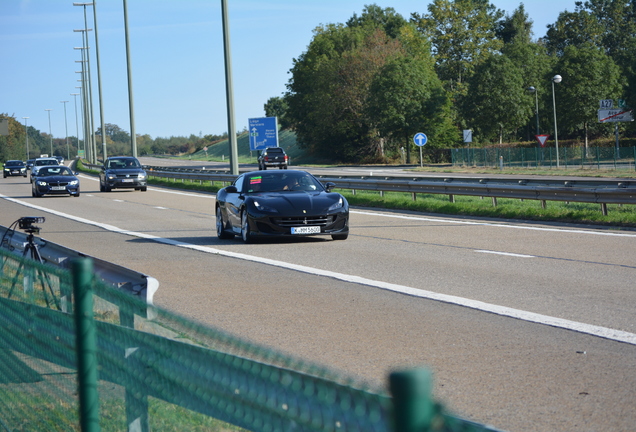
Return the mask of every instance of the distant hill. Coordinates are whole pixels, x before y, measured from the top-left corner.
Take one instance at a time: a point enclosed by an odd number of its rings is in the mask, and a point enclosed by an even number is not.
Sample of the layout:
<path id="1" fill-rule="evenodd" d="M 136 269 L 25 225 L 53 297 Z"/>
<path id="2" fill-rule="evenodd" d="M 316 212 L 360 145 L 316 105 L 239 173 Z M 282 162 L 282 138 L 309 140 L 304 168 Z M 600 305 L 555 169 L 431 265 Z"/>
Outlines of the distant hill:
<path id="1" fill-rule="evenodd" d="M 279 146 L 282 147 L 289 156 L 293 164 L 313 164 L 320 163 L 314 158 L 307 154 L 307 152 L 298 146 L 295 132 L 288 130 L 281 130 L 279 133 Z M 207 157 L 222 159 L 222 157 L 229 158 L 229 144 L 227 139 L 208 146 Z M 238 137 L 237 143 L 239 157 L 250 157 L 249 138 L 248 133 L 244 133 Z M 205 158 L 205 151 L 201 150 L 191 155 L 196 158 Z"/>

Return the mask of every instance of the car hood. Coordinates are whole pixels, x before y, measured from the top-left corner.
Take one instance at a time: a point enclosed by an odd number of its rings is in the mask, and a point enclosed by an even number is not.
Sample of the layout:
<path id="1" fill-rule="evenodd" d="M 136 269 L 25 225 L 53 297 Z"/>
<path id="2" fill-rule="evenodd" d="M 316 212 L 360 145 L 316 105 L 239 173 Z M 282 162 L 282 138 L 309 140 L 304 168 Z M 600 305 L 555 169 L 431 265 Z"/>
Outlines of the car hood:
<path id="1" fill-rule="evenodd" d="M 74 176 L 70 176 L 66 175 L 63 176 L 59 175 L 55 175 L 53 176 L 44 176 L 38 177 L 37 176 L 36 181 L 45 181 L 48 183 L 57 183 L 55 182 L 64 183 L 71 183 L 69 182 L 74 181 L 78 180 L 78 178 Z"/>
<path id="2" fill-rule="evenodd" d="M 134 175 L 146 172 L 143 169 L 139 168 L 119 168 L 117 169 L 107 169 L 106 172 L 111 174 L 124 175 Z"/>
<path id="3" fill-rule="evenodd" d="M 257 201 L 262 205 L 274 208 L 279 211 L 279 213 L 291 216 L 295 215 L 318 214 L 322 214 L 327 212 L 329 207 L 341 199 L 340 193 L 315 192 L 293 191 L 289 192 L 271 192 L 259 193 L 250 195 L 251 199 Z"/>

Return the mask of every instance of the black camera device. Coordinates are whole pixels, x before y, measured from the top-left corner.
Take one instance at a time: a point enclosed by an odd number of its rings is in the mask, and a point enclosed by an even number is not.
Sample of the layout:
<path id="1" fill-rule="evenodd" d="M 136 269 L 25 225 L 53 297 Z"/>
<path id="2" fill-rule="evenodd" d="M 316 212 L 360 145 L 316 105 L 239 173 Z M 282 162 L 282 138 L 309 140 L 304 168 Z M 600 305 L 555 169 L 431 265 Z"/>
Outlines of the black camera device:
<path id="1" fill-rule="evenodd" d="M 34 226 L 34 224 L 39 223 L 45 223 L 45 217 L 23 217 L 18 220 L 20 229 L 30 233 L 39 233 L 40 229 L 39 227 Z"/>

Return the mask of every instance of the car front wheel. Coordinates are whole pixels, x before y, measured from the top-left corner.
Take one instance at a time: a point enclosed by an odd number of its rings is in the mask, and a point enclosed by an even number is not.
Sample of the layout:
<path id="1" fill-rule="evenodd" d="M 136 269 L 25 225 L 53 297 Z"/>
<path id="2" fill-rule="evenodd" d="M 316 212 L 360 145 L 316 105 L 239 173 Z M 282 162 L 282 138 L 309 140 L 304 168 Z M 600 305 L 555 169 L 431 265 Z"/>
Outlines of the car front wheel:
<path id="1" fill-rule="evenodd" d="M 216 212 L 216 223 L 217 237 L 220 239 L 229 239 L 234 237 L 234 234 L 228 233 L 225 229 L 225 225 L 222 218 L 222 212 L 220 208 L 221 207 L 217 207 Z"/>
<path id="2" fill-rule="evenodd" d="M 254 237 L 251 233 L 250 231 L 248 217 L 247 210 L 244 210 L 242 214 L 241 221 L 241 235 L 244 242 L 245 243 L 253 243 L 254 241 Z"/>

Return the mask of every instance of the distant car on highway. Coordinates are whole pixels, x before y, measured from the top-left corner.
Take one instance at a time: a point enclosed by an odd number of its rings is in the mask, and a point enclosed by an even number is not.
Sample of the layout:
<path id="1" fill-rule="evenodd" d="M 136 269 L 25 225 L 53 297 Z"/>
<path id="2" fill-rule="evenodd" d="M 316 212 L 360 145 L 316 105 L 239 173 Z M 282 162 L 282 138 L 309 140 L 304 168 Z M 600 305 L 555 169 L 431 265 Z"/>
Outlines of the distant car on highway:
<path id="1" fill-rule="evenodd" d="M 27 168 L 25 162 L 21 160 L 9 160 L 4 163 L 3 168 L 3 178 L 10 176 L 20 176 L 27 177 Z"/>
<path id="2" fill-rule="evenodd" d="M 277 167 L 280 169 L 287 169 L 289 162 L 289 158 L 282 147 L 269 147 L 262 151 L 258 158 L 259 170 L 265 170 L 269 167 Z"/>
<path id="3" fill-rule="evenodd" d="M 33 166 L 35 159 L 28 159 L 26 162 L 27 170 L 31 170 Z"/>
<path id="4" fill-rule="evenodd" d="M 41 166 L 38 170 L 32 182 L 32 197 L 39 197 L 52 194 L 58 195 L 61 194 L 68 194 L 74 197 L 80 197 L 80 185 L 79 180 L 74 172 L 68 167 L 60 165 L 49 165 L 47 166 Z"/>
<path id="5" fill-rule="evenodd" d="M 308 172 L 297 170 L 285 171 L 254 171 L 242 174 L 230 185 L 218 191 L 216 201 L 216 227 L 218 239 L 228 239 L 240 234 L 245 243 L 250 243 L 260 237 L 297 237 L 323 235 L 329 235 L 335 240 L 346 240 L 349 233 L 349 204 L 341 194 L 330 191 L 336 184 L 329 182 L 324 185 Z"/>
<path id="6" fill-rule="evenodd" d="M 31 183 L 37 175 L 38 170 L 43 166 L 59 166 L 59 162 L 56 158 L 48 157 L 41 158 L 35 158 L 31 171 L 31 175 L 30 179 Z"/>
<path id="7" fill-rule="evenodd" d="M 147 174 L 136 157 L 121 156 L 107 158 L 100 172 L 100 191 L 105 192 L 109 192 L 113 189 L 119 188 L 124 189 L 131 189 L 147 191 Z"/>
<path id="8" fill-rule="evenodd" d="M 66 159 L 62 156 L 54 156 L 55 159 L 57 159 L 59 164 L 62 165 L 64 164 L 65 160 Z"/>

